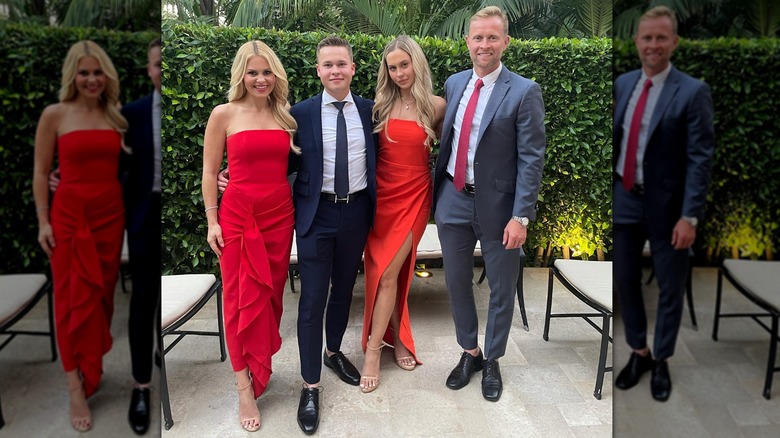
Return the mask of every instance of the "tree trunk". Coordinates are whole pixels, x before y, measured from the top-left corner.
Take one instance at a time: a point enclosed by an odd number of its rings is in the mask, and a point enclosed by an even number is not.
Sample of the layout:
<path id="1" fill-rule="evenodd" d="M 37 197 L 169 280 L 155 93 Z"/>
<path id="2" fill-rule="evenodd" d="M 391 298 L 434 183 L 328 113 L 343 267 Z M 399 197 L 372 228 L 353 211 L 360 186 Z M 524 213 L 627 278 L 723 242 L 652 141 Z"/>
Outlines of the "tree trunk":
<path id="1" fill-rule="evenodd" d="M 199 0 L 200 4 L 200 9 L 201 15 L 206 16 L 215 16 L 214 5 L 214 0 Z"/>

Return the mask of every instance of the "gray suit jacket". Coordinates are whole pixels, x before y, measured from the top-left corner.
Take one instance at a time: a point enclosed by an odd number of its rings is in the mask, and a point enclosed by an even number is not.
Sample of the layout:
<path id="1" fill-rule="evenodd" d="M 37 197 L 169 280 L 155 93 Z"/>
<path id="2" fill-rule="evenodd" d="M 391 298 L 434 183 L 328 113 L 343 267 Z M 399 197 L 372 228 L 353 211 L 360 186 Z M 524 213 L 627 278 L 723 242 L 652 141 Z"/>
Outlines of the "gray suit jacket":
<path id="1" fill-rule="evenodd" d="M 480 124 L 474 163 L 476 211 L 484 238 L 490 240 L 502 240 L 504 227 L 512 216 L 525 216 L 532 220 L 536 218 L 536 205 L 541 180 L 546 142 L 544 125 L 545 111 L 540 87 L 537 83 L 509 71 L 504 65 L 491 94 Z M 459 103 L 473 72 L 471 69 L 450 76 L 445 84 L 445 97 L 448 102 L 443 123 L 441 144 L 434 175 L 434 200 L 438 199 L 442 184 L 450 183 L 446 176 L 446 168 L 452 152 L 453 128 Z"/>
<path id="2" fill-rule="evenodd" d="M 652 235 L 671 236 L 672 229 L 681 216 L 703 218 L 707 189 L 711 175 L 711 164 L 714 152 L 713 105 L 709 88 L 706 83 L 687 75 L 672 67 L 660 95 L 651 119 L 647 134 L 648 142 L 643 162 L 644 185 L 645 193 L 643 199 L 645 219 Z M 616 106 L 613 120 L 613 170 L 618 160 L 623 133 L 622 125 L 630 96 L 641 75 L 641 70 L 634 70 L 618 77 L 614 84 Z M 615 221 L 624 221 L 626 213 L 622 198 L 616 197 L 613 211 Z"/>

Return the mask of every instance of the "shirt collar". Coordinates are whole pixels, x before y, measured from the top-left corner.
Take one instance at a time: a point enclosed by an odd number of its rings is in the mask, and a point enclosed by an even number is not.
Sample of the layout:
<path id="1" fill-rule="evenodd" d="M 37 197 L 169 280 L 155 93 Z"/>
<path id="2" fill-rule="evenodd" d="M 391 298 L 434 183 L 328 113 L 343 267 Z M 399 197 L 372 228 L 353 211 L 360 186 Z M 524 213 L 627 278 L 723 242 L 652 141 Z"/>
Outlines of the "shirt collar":
<path id="1" fill-rule="evenodd" d="M 481 78 L 483 81 L 483 87 L 486 87 L 496 82 L 503 68 L 503 63 L 500 63 L 499 67 L 492 72 L 485 76 Z M 475 82 L 479 78 L 473 70 L 470 82 Z"/>
<path id="2" fill-rule="evenodd" d="M 641 84 L 647 79 L 651 80 L 654 86 L 656 86 L 664 84 L 670 73 L 672 66 L 670 62 L 665 69 L 659 73 L 651 77 L 647 76 L 643 68 L 640 80 Z"/>
<path id="3" fill-rule="evenodd" d="M 322 103 L 323 107 L 330 105 L 335 102 L 340 100 L 336 99 L 327 92 L 327 90 L 323 90 Z M 354 104 L 354 99 L 352 95 L 351 90 L 343 100 L 343 101 L 348 102 Z"/>
<path id="4" fill-rule="evenodd" d="M 152 98 L 153 96 L 153 106 L 160 106 L 161 104 L 161 95 L 156 89 L 153 93 Z"/>

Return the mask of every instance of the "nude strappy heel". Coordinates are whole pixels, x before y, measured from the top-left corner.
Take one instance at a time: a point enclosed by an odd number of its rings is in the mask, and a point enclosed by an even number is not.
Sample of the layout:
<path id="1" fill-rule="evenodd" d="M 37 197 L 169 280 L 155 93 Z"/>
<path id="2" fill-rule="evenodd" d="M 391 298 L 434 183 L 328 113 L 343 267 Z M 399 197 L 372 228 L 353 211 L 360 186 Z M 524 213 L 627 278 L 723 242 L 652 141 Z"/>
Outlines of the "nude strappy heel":
<path id="1" fill-rule="evenodd" d="M 394 348 L 395 363 L 401 368 L 405 370 L 410 371 L 414 370 L 416 366 L 416 362 L 414 357 L 412 356 L 397 357 L 395 354 L 396 349 Z M 390 328 L 394 333 L 394 341 L 397 346 L 397 343 L 401 343 L 399 336 L 399 330 L 395 328 L 391 327 Z M 411 359 L 411 364 L 405 363 Z"/>
<path id="2" fill-rule="evenodd" d="M 360 388 L 363 393 L 369 393 L 377 389 L 379 385 L 380 380 L 378 375 L 374 376 L 361 375 L 360 384 Z M 380 351 L 380 357 L 381 355 L 381 351 L 384 346 L 388 344 L 382 341 L 378 347 L 373 347 L 367 342 L 367 349 L 373 351 Z"/>
<path id="3" fill-rule="evenodd" d="M 259 430 L 261 423 L 259 412 L 258 409 L 258 415 L 247 418 L 241 418 L 240 411 L 239 407 L 239 417 L 240 423 L 242 427 L 245 431 L 252 432 Z M 252 390 L 252 378 L 250 375 L 249 383 L 243 387 L 239 387 L 237 382 L 235 385 L 239 392 L 248 389 Z M 255 422 L 256 420 L 256 426 L 250 426 Z"/>

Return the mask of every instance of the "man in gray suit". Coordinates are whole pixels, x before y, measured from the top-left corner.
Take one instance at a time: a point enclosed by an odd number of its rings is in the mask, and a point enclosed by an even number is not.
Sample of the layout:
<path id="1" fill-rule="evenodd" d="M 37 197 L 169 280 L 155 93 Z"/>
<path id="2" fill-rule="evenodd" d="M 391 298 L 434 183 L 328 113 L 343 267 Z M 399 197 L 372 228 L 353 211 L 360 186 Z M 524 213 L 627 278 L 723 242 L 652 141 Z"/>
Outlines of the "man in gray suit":
<path id="1" fill-rule="evenodd" d="M 539 85 L 508 70 L 501 62 L 502 53 L 509 45 L 507 17 L 501 9 L 493 6 L 480 10 L 471 18 L 466 41 L 474 68 L 452 75 L 445 84 L 447 106 L 443 125 L 441 146 L 435 169 L 433 209 L 443 252 L 445 275 L 459 345 L 464 349 L 459 362 L 445 382 L 448 387 L 456 390 L 468 385 L 472 373 L 482 370 L 482 393 L 486 400 L 497 401 L 503 392 L 498 359 L 504 355 L 512 322 L 515 289 L 519 273 L 519 263 L 529 221 L 535 219 L 537 198 L 541 179 L 545 147 L 544 106 Z M 478 344 L 478 321 L 472 286 L 473 276 L 473 253 L 477 239 L 481 243 L 490 289 L 489 306 L 483 353 Z"/>
<path id="2" fill-rule="evenodd" d="M 648 10 L 640 18 L 634 41 L 643 67 L 616 78 L 614 86 L 615 104 L 613 138 L 614 181 L 613 192 L 614 254 L 614 286 L 619 297 L 627 342 L 633 351 L 627 365 L 617 376 L 615 384 L 619 389 L 628 389 L 636 385 L 645 372 L 652 370 L 651 391 L 653 399 L 667 401 L 671 392 L 671 381 L 666 360 L 673 355 L 682 315 L 684 286 L 688 271 L 689 248 L 696 238 L 696 227 L 703 215 L 714 147 L 713 106 L 709 87 L 703 82 L 680 72 L 669 61 L 678 41 L 676 16 L 668 8 L 660 6 Z M 641 289 L 642 252 L 645 240 L 649 240 L 659 291 L 654 343 L 655 361 L 647 344 L 647 322 Z"/>

